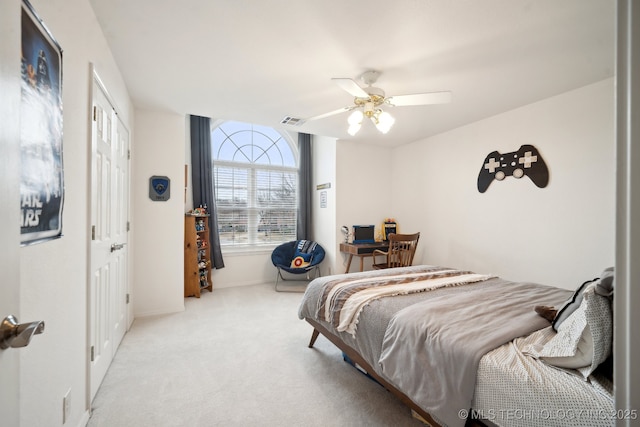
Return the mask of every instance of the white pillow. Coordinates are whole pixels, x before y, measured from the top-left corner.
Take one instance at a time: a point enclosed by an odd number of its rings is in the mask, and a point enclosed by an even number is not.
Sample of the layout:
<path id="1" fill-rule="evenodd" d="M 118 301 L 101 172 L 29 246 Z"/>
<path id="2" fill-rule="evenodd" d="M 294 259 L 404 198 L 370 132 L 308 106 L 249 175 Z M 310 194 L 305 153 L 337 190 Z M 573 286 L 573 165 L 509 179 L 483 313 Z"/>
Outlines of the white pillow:
<path id="1" fill-rule="evenodd" d="M 593 338 L 588 324 L 579 332 L 580 326 L 583 322 L 579 317 L 584 316 L 584 309 L 582 313 L 576 312 L 561 325 L 558 332 L 552 340 L 556 341 L 547 343 L 541 352 L 540 359 L 551 365 L 564 368 L 575 369 L 588 366 L 592 363 L 594 351 L 593 344 Z M 555 354 L 559 356 L 544 356 L 544 354 Z"/>
<path id="2" fill-rule="evenodd" d="M 611 304 L 608 298 L 595 293 L 595 283 L 586 288 L 583 293 L 584 297 L 579 307 L 559 325 L 558 332 L 541 348 L 535 348 L 529 354 L 542 360 L 550 365 L 571 369 L 577 369 L 585 379 L 611 354 L 613 327 Z"/>
<path id="3" fill-rule="evenodd" d="M 598 278 L 584 282 L 564 304 L 559 308 L 555 317 L 552 323 L 553 329 L 557 331 L 564 320 L 565 320 L 579 307 L 582 302 L 584 291 L 590 286 L 595 284 L 595 292 L 603 296 L 613 296 L 614 267 L 609 267 L 602 272 L 599 278 Z"/>
<path id="4" fill-rule="evenodd" d="M 552 326 L 555 331 L 558 331 L 562 323 L 572 314 L 579 308 L 582 303 L 583 299 L 584 291 L 590 286 L 600 280 L 596 278 L 592 280 L 584 282 L 564 304 L 559 308 L 555 317 L 552 322 Z"/>

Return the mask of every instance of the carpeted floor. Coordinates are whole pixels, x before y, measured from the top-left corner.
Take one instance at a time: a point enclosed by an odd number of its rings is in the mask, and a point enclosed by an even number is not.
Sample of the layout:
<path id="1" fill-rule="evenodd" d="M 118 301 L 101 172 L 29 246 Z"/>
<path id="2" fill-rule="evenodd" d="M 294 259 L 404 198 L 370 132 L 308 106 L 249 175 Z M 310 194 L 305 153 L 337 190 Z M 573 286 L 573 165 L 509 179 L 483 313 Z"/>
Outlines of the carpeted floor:
<path id="1" fill-rule="evenodd" d="M 395 397 L 343 361 L 341 352 L 321 335 L 312 350 L 307 347 L 313 328 L 296 316 L 301 293 L 275 292 L 272 284 L 233 288 L 215 289 L 213 293 L 205 292 L 200 299 L 186 298 L 186 312 L 168 315 L 137 319 L 125 337 L 93 403 L 89 427 L 238 426 L 422 426 Z"/>

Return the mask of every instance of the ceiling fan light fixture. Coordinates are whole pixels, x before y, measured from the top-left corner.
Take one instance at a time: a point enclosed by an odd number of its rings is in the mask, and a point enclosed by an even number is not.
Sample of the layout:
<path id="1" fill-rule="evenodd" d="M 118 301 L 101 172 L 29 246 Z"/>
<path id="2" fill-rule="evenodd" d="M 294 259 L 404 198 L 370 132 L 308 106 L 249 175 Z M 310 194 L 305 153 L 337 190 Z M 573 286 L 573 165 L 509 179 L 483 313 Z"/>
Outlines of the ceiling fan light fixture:
<path id="1" fill-rule="evenodd" d="M 309 118 L 308 121 L 324 118 L 348 111 L 352 112 L 348 119 L 349 126 L 348 131 L 351 136 L 355 135 L 361 127 L 363 118 L 368 117 L 382 134 L 387 134 L 396 121 L 391 115 L 379 108 L 383 106 L 414 106 L 440 104 L 451 102 L 452 96 L 450 91 L 431 92 L 386 96 L 385 92 L 380 88 L 373 86 L 381 73 L 375 70 L 367 70 L 358 77 L 367 87 L 361 87 L 355 80 L 348 78 L 331 78 L 339 87 L 354 97 L 353 104 L 330 112 Z"/>
<path id="2" fill-rule="evenodd" d="M 361 126 L 360 122 L 355 124 L 350 124 L 348 128 L 348 131 L 349 135 L 353 136 L 360 130 Z"/>
<path id="3" fill-rule="evenodd" d="M 377 119 L 375 123 L 378 130 L 384 134 L 388 133 L 391 128 L 395 122 L 395 119 L 387 112 L 384 111 L 377 115 Z"/>
<path id="4" fill-rule="evenodd" d="M 359 125 L 362 123 L 363 117 L 363 112 L 359 110 L 354 110 L 350 115 L 348 119 L 348 120 L 349 125 Z"/>
<path id="5" fill-rule="evenodd" d="M 395 119 L 387 112 L 380 109 L 375 109 L 370 103 L 364 105 L 363 111 L 359 109 L 353 111 L 348 118 L 348 123 L 349 125 L 348 130 L 349 135 L 353 136 L 360 130 L 364 117 L 369 118 L 380 132 L 384 134 L 388 133 L 395 122 Z"/>
<path id="6" fill-rule="evenodd" d="M 349 123 L 348 132 L 352 137 L 360 130 L 362 122 L 364 115 L 362 111 L 358 109 L 353 111 L 350 115 L 348 119 L 348 125 Z"/>
<path id="7" fill-rule="evenodd" d="M 374 103 L 371 101 L 367 101 L 364 105 L 364 114 L 365 116 L 370 118 L 375 115 L 377 114 Z"/>

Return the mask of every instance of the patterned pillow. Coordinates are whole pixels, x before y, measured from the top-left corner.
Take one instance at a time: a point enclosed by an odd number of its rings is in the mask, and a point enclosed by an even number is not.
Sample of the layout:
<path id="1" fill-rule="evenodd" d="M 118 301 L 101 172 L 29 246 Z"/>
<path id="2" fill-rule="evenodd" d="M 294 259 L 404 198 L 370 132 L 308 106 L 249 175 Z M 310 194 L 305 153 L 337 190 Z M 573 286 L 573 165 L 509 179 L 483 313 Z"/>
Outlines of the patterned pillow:
<path id="1" fill-rule="evenodd" d="M 312 256 L 312 254 L 298 254 L 298 255 L 294 257 L 291 263 L 290 267 L 293 268 L 303 268 L 309 266 L 311 262 Z"/>
<path id="2" fill-rule="evenodd" d="M 580 307 L 583 299 L 583 294 L 586 288 L 590 285 L 598 281 L 600 279 L 596 278 L 585 282 L 575 291 L 571 298 L 568 299 L 558 311 L 552 323 L 553 329 L 557 332 L 561 324 L 575 311 Z"/>
<path id="3" fill-rule="evenodd" d="M 304 268 L 309 266 L 312 260 L 313 256 L 313 251 L 316 247 L 317 243 L 312 241 L 306 240 L 299 240 L 296 245 L 295 253 L 290 266 L 292 268 Z"/>
<path id="4" fill-rule="evenodd" d="M 610 297 L 613 295 L 614 267 L 609 267 L 602 272 L 599 278 L 584 282 L 574 293 L 570 299 L 565 302 L 561 308 L 559 308 L 555 317 L 552 322 L 552 327 L 556 332 L 560 326 L 581 304 L 584 290 L 591 284 L 596 284 L 595 292 L 601 295 Z"/>
<path id="5" fill-rule="evenodd" d="M 595 370 L 600 363 L 604 362 L 611 353 L 612 346 L 613 326 L 611 303 L 609 299 L 595 292 L 596 283 L 593 283 L 584 290 L 581 304 L 564 321 L 559 327 L 556 335 L 547 342 L 542 348 L 530 352 L 531 355 L 540 359 L 551 365 L 563 368 L 577 369 L 585 379 Z"/>
<path id="6" fill-rule="evenodd" d="M 606 296 L 612 296 L 614 291 L 614 267 L 609 267 L 603 271 L 601 275 L 600 280 L 596 287 L 595 292 L 601 295 Z"/>

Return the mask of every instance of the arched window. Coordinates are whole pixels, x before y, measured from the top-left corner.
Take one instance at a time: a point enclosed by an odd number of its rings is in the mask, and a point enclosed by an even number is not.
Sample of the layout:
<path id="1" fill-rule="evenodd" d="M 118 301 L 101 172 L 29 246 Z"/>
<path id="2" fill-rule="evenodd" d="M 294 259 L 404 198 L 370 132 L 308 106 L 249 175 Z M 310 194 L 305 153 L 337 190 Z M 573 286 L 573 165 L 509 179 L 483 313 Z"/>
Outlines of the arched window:
<path id="1" fill-rule="evenodd" d="M 298 191 L 298 159 L 297 150 L 290 140 L 273 128 L 232 121 L 224 121 L 212 130 L 212 149 L 214 181 L 219 230 L 221 246 L 230 247 L 272 245 L 296 239 L 296 227 Z"/>

